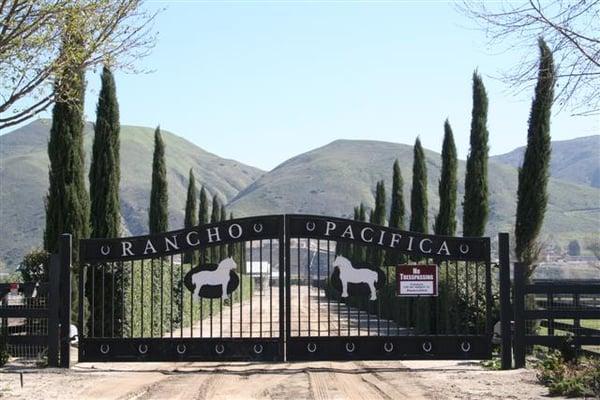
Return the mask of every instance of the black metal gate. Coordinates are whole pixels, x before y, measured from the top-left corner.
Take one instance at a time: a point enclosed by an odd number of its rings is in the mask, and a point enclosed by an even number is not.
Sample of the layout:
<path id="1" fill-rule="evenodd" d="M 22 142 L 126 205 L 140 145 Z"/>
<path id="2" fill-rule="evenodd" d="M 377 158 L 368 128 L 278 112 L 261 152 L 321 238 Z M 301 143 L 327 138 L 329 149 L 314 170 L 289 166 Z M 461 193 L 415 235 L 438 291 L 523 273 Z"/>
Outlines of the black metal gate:
<path id="1" fill-rule="evenodd" d="M 114 239 L 93 239 L 80 241 L 80 292 L 85 294 L 79 298 L 79 361 L 86 361 L 278 360 L 284 359 L 283 309 L 283 273 L 279 271 L 283 264 L 283 216 L 266 216 L 231 220 L 157 235 Z"/>
<path id="2" fill-rule="evenodd" d="M 237 219 L 157 235 L 114 239 L 89 239 L 80 242 L 79 303 L 79 361 L 306 360 L 388 359 L 482 359 L 491 357 L 492 319 L 492 298 L 489 238 L 460 238 L 418 234 L 344 219 L 305 215 L 277 215 Z M 403 263 L 436 265 L 440 280 L 437 297 L 396 297 L 396 266 Z M 374 287 L 347 283 L 348 293 L 340 292 L 342 260 L 360 270 L 371 270 L 378 278 Z"/>
<path id="3" fill-rule="evenodd" d="M 444 237 L 407 232 L 350 220 L 308 215 L 288 215 L 286 219 L 286 339 L 288 360 L 480 359 L 491 358 L 492 318 L 492 302 L 489 239 Z M 439 293 L 437 297 L 396 297 L 396 265 L 401 263 L 420 264 L 435 264 L 439 275 Z M 368 292 L 354 296 L 350 292 L 343 298 L 333 283 L 342 266 L 335 266 L 334 260 L 340 255 L 356 266 L 378 271 L 379 279 L 376 295 Z M 383 267 L 375 268 L 366 260 L 378 260 Z"/>

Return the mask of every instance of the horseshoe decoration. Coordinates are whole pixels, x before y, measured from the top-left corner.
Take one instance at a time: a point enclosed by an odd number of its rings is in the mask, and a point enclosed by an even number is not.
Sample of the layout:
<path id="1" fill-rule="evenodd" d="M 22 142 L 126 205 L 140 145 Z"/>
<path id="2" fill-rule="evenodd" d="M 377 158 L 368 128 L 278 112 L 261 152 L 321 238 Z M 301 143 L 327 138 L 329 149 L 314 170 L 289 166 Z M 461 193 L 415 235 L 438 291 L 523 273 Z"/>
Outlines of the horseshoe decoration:
<path id="1" fill-rule="evenodd" d="M 310 221 L 306 223 L 306 230 L 310 232 L 313 232 L 315 230 L 316 226 L 314 222 L 312 221 Z"/>
<path id="2" fill-rule="evenodd" d="M 110 252 L 110 246 L 106 245 L 102 245 L 100 251 L 103 256 L 107 256 Z"/>
<path id="3" fill-rule="evenodd" d="M 254 224 L 253 226 L 253 230 L 257 233 L 261 233 L 263 230 L 263 225 L 259 223 L 258 224 Z"/>

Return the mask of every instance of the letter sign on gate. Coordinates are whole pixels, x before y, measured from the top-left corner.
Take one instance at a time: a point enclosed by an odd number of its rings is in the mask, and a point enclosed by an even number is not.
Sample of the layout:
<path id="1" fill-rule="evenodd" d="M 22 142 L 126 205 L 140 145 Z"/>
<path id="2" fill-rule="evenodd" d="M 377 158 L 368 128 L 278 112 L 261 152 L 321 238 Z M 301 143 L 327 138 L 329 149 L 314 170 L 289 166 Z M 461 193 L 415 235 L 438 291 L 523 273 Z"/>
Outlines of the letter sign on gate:
<path id="1" fill-rule="evenodd" d="M 418 296 L 438 296 L 438 270 L 437 265 L 408 265 L 397 265 L 397 296 L 403 297 Z"/>

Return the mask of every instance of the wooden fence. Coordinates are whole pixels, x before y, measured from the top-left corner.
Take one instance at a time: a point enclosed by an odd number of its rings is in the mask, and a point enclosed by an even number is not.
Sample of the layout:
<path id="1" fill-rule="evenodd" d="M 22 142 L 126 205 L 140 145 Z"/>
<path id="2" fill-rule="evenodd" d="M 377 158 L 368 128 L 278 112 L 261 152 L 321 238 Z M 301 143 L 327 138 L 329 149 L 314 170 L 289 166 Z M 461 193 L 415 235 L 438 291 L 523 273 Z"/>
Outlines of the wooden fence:
<path id="1" fill-rule="evenodd" d="M 27 352 L 20 352 L 16 349 L 30 348 L 41 349 L 38 353 L 47 353 L 48 366 L 68 368 L 70 363 L 70 325 L 71 283 L 70 271 L 71 259 L 71 235 L 65 234 L 60 237 L 58 254 L 51 254 L 50 261 L 48 282 L 8 283 L 0 284 L 0 301 L 1 340 L 5 341 L 14 356 L 23 355 L 27 356 Z"/>

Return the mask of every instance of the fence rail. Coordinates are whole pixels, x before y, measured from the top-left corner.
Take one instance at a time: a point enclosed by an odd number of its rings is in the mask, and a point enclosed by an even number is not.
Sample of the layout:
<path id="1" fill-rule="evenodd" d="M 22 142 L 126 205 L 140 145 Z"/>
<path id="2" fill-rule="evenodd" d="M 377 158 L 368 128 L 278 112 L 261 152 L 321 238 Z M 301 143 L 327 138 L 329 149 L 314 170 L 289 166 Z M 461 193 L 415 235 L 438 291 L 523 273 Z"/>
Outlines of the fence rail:
<path id="1" fill-rule="evenodd" d="M 589 320 L 600 320 L 600 304 L 596 304 L 597 297 L 600 293 L 600 281 L 563 281 L 551 282 L 547 281 L 526 283 L 525 265 L 515 262 L 514 269 L 514 319 L 515 323 L 514 342 L 515 367 L 520 368 L 525 366 L 526 346 L 531 345 L 539 345 L 555 348 L 562 348 L 567 344 L 581 351 L 581 346 L 600 346 L 600 329 L 582 327 L 581 322 Z M 531 328 L 533 321 L 540 321 L 540 326 L 547 328 L 547 335 L 534 334 Z M 572 324 L 555 320 L 574 320 Z M 555 330 L 563 331 L 567 334 L 556 335 Z"/>
<path id="2" fill-rule="evenodd" d="M 31 358 L 30 349 L 35 349 L 36 354 L 46 353 L 49 366 L 69 368 L 70 293 L 71 235 L 62 235 L 59 244 L 59 254 L 51 254 L 48 274 L 49 282 L 25 283 L 6 283 L 0 284 L 0 339 L 8 345 L 9 353 L 13 356 Z"/>

